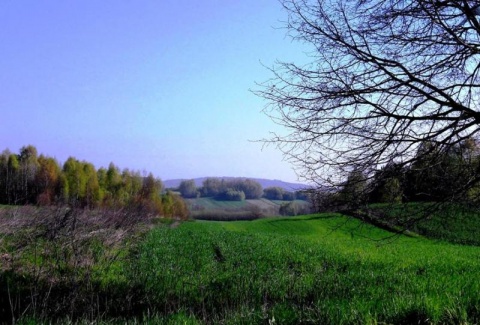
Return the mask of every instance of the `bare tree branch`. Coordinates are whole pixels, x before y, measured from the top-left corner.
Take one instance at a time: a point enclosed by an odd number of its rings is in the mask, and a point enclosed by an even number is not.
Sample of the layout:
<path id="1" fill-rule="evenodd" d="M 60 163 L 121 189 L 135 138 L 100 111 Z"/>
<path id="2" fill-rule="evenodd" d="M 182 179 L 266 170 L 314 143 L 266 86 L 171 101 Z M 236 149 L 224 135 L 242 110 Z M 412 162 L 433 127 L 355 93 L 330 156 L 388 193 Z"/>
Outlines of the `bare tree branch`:
<path id="1" fill-rule="evenodd" d="M 310 63 L 301 67 L 295 63 L 279 62 L 270 69 L 273 75 L 272 79 L 260 84 L 256 94 L 268 101 L 264 112 L 288 131 L 283 135 L 274 134 L 267 142 L 275 144 L 297 167 L 304 178 L 322 185 L 328 184 L 339 186 L 352 169 L 361 169 L 371 174 L 390 163 L 408 166 L 424 158 L 419 152 L 420 146 L 427 141 L 435 145 L 436 150 L 445 152 L 469 138 L 475 138 L 480 129 L 480 85 L 479 81 L 480 61 L 480 1 L 394 0 L 281 0 L 282 5 L 288 13 L 287 32 L 293 39 L 311 46 Z"/>

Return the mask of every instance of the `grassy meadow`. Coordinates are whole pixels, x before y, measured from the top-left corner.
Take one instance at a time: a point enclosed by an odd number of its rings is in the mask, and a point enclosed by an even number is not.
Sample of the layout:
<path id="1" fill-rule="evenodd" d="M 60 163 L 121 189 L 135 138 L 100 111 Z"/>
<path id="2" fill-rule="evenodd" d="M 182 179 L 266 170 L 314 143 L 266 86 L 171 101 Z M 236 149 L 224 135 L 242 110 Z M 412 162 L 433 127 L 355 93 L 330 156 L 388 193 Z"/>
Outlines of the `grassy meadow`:
<path id="1" fill-rule="evenodd" d="M 447 241 L 458 244 L 480 246 L 480 238 L 478 229 L 480 225 L 480 213 L 477 207 L 473 207 L 451 204 L 417 203 L 410 203 L 401 205 L 379 204 L 375 204 L 370 207 L 371 211 L 371 216 L 393 227 L 399 227 L 399 229 L 406 229 L 416 234 L 431 238 Z"/>
<path id="2" fill-rule="evenodd" d="M 233 222 L 192 221 L 179 224 L 158 224 L 136 239 L 134 245 L 114 246 L 120 258 L 108 264 L 101 261 L 91 274 L 88 283 L 97 290 L 91 302 L 99 300 L 98 313 L 71 315 L 57 320 L 73 319 L 78 316 L 85 321 L 125 322 L 129 321 L 165 324 L 477 324 L 480 320 L 480 248 L 421 236 L 399 236 L 339 214 L 318 214 L 296 217 L 274 218 Z M 125 240 L 132 243 L 131 236 Z M 36 319 L 50 320 L 46 317 Z"/>
<path id="3" fill-rule="evenodd" d="M 480 249 L 476 247 L 462 246 L 419 238 L 391 237 L 389 233 L 337 214 L 325 214 L 291 218 L 267 219 L 249 222 L 222 223 L 204 222 L 187 223 L 176 229 L 159 228 L 149 233 L 141 247 L 137 267 L 138 277 L 155 301 L 161 301 L 172 310 L 184 310 L 197 320 L 218 323 L 256 323 L 275 322 L 281 324 L 310 324 L 421 323 L 477 323 L 480 319 Z"/>

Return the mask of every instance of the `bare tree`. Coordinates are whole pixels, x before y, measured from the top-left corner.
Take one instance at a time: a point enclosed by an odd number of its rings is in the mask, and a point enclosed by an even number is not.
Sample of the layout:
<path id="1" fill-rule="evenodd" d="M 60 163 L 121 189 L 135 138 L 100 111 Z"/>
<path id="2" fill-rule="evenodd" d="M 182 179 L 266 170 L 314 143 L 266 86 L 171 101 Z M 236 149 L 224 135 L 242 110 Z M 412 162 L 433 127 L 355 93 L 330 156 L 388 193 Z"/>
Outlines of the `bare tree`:
<path id="1" fill-rule="evenodd" d="M 260 85 L 256 93 L 269 101 L 264 111 L 288 131 L 284 134 L 275 134 L 265 141 L 276 144 L 292 162 L 297 164 L 305 178 L 323 184 L 339 185 L 352 170 L 363 170 L 368 175 L 388 164 L 407 166 L 422 158 L 419 149 L 422 143 L 430 142 L 433 150 L 423 153 L 444 152 L 468 139 L 475 138 L 480 129 L 480 16 L 480 1 L 462 0 L 453 1 L 417 0 L 280 0 L 289 15 L 285 27 L 292 38 L 305 44 L 312 49 L 306 53 L 311 63 L 303 65 L 287 62 L 279 62 L 271 68 L 274 77 Z M 474 176 L 458 190 L 458 194 L 479 181 L 479 175 Z"/>

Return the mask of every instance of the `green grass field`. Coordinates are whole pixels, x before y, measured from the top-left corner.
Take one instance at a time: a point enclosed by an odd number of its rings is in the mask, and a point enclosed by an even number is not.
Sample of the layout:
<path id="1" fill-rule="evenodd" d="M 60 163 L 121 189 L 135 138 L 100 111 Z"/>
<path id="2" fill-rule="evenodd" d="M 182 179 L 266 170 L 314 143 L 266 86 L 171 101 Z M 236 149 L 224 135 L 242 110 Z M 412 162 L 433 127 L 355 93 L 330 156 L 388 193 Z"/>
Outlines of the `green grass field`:
<path id="1" fill-rule="evenodd" d="M 407 222 L 407 228 L 414 233 L 430 238 L 434 238 L 459 244 L 480 246 L 480 237 L 479 233 L 480 225 L 480 211 L 476 208 L 465 206 L 449 204 L 444 204 L 440 205 L 431 203 L 409 203 L 411 204 L 398 205 L 378 204 L 371 206 L 372 214 L 377 216 L 381 221 L 385 221 L 395 226 L 402 225 L 402 222 Z M 413 221 L 411 225 L 408 225 L 408 221 Z"/>
<path id="2" fill-rule="evenodd" d="M 140 247 L 139 259 L 133 272 L 134 276 L 144 287 L 146 296 L 161 310 L 181 311 L 195 320 L 201 322 L 235 324 L 264 324 L 275 320 L 275 324 L 364 324 L 387 323 L 396 324 L 439 323 L 479 323 L 480 316 L 480 247 L 454 245 L 446 242 L 417 238 L 399 237 L 340 215 L 325 214 L 310 216 L 229 223 L 201 222 L 186 223 L 176 229 L 158 228 L 149 233 Z"/>
<path id="3" fill-rule="evenodd" d="M 453 227 L 448 239 L 440 239 L 435 226 L 421 236 L 399 236 L 339 214 L 318 214 L 298 217 L 268 218 L 251 221 L 231 222 L 192 221 L 179 224 L 159 223 L 149 230 L 143 228 L 141 236 L 127 236 L 109 247 L 109 239 L 120 230 L 115 228 L 104 234 L 105 241 L 100 242 L 94 237 L 85 238 L 82 231 L 76 238 L 85 240 L 85 245 L 78 246 L 66 236 L 59 238 L 58 244 L 41 239 L 22 249 L 24 255 L 15 255 L 18 247 L 14 245 L 15 231 L 5 235 L 1 246 L 13 257 L 13 269 L 4 264 L 0 270 L 0 309 L 7 313 L 10 308 L 18 308 L 17 321 L 26 323 L 77 322 L 184 324 L 479 324 L 480 315 L 480 246 L 455 244 L 449 239 L 469 234 L 464 227 Z M 461 215 L 469 219 L 469 228 L 480 223 L 479 215 L 472 211 L 467 215 Z M 435 223 L 445 217 L 446 211 L 430 218 Z M 21 216 L 4 218 L 5 225 Z M 452 209 L 453 222 L 459 209 Z M 38 275 L 47 280 L 34 282 Z M 2 318 L 8 323 L 11 318 Z M 29 229 L 26 234 L 31 238 Z"/>

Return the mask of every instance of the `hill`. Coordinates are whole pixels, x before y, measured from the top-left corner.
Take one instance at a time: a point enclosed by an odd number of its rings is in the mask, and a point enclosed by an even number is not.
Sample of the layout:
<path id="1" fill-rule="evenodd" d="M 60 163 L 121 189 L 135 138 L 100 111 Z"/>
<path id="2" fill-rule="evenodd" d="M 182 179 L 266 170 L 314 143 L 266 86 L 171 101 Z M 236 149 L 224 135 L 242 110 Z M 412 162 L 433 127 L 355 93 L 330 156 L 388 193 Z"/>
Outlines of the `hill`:
<path id="1" fill-rule="evenodd" d="M 369 219 L 378 225 L 384 225 L 392 227 L 392 229 L 404 229 L 422 236 L 458 244 L 480 246 L 480 239 L 478 235 L 478 230 L 480 227 L 480 212 L 477 207 L 473 207 L 457 204 L 446 203 L 442 204 L 428 203 L 411 203 L 402 205 L 380 204 L 375 204 L 370 207 Z"/>
<path id="2" fill-rule="evenodd" d="M 261 184 L 263 188 L 272 187 L 279 187 L 287 191 L 291 192 L 295 191 L 309 188 L 307 184 L 297 183 L 285 182 L 281 180 L 276 180 L 257 178 L 248 178 Z M 196 178 L 194 180 L 197 187 L 201 187 L 204 181 L 208 178 L 217 178 L 226 180 L 239 179 L 248 179 L 245 177 L 202 177 Z M 163 181 L 166 188 L 177 188 L 183 180 L 188 180 L 186 179 L 172 179 Z"/>
<path id="3" fill-rule="evenodd" d="M 148 235 L 139 253 L 137 282 L 154 292 L 158 308 L 163 308 L 161 304 L 173 306 L 179 311 L 190 310 L 190 315 L 181 314 L 192 324 L 203 324 L 205 319 L 215 319 L 217 323 L 255 324 L 476 324 L 480 319 L 479 297 L 480 248 L 418 238 L 395 236 L 393 241 L 387 239 L 393 234 L 338 214 L 319 214 L 301 217 L 271 218 L 245 222 L 188 222 L 175 229 L 156 229 Z"/>
<path id="4" fill-rule="evenodd" d="M 101 215 L 102 211 L 77 210 L 63 226 L 58 223 L 61 210 L 29 206 L 21 208 L 0 207 L 0 259 L 0 323 L 10 323 L 14 320 L 21 324 L 102 322 L 111 323 L 206 324 L 480 324 L 480 247 L 455 244 L 444 241 L 398 235 L 337 213 L 327 213 L 285 218 L 267 218 L 251 221 L 225 222 L 192 221 L 181 223 L 158 219 L 139 225 L 136 231 L 127 234 L 128 224 L 111 222 L 120 216 Z M 461 227 L 451 230 L 453 238 L 464 231 Z M 208 201 L 204 204 L 227 204 Z M 412 212 L 419 208 L 411 205 Z M 475 217 L 464 213 L 465 218 Z"/>

